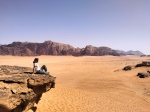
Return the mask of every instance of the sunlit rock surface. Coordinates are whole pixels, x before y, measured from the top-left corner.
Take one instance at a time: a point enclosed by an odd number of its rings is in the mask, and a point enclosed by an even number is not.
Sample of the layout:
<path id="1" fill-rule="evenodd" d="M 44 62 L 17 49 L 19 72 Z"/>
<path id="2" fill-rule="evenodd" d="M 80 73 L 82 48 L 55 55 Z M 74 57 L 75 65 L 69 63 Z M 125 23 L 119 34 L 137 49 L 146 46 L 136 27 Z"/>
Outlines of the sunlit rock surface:
<path id="1" fill-rule="evenodd" d="M 11 66 L 5 65 L 1 65 L 0 68 L 0 108 L 0 112 L 25 112 L 30 109 L 35 108 L 37 108 L 33 106 L 35 105 L 33 104 L 38 103 L 43 93 L 50 90 L 50 89 L 55 87 L 55 77 L 54 77 L 47 75 L 36 74 L 32 74 L 32 68 L 27 67 Z"/>

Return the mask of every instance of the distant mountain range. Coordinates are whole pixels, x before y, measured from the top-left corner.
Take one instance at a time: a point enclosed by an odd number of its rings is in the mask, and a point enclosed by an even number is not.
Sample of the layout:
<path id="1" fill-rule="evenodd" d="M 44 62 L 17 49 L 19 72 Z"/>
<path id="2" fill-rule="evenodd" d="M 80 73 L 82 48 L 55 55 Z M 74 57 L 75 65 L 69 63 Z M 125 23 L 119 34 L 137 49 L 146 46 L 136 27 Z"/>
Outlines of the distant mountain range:
<path id="1" fill-rule="evenodd" d="M 138 56 L 145 55 L 145 54 L 137 50 L 137 51 L 130 50 L 126 52 L 121 50 L 115 50 L 121 55 L 137 55 Z"/>
<path id="2" fill-rule="evenodd" d="M 95 47 L 91 45 L 88 45 L 84 48 L 74 48 L 73 46 L 66 44 L 64 44 L 56 42 L 48 41 L 46 41 L 42 43 L 20 42 L 14 42 L 10 44 L 6 45 L 0 45 L 0 55 L 7 55 L 24 56 L 28 56 L 45 55 L 66 55 L 81 56 L 85 55 L 90 56 L 96 56 L 111 55 L 115 56 L 126 55 L 145 55 L 142 52 L 138 51 L 128 51 L 128 52 L 117 50 L 112 49 L 108 47 Z"/>

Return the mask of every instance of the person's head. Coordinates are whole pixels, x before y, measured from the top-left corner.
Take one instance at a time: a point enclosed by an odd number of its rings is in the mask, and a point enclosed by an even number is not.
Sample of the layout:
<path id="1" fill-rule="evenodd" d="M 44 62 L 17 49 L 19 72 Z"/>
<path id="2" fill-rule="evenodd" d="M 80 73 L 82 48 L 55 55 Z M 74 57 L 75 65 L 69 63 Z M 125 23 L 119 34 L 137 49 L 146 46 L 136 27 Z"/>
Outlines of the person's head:
<path id="1" fill-rule="evenodd" d="M 33 62 L 34 63 L 38 63 L 38 60 L 40 59 L 36 58 L 35 58 Z"/>

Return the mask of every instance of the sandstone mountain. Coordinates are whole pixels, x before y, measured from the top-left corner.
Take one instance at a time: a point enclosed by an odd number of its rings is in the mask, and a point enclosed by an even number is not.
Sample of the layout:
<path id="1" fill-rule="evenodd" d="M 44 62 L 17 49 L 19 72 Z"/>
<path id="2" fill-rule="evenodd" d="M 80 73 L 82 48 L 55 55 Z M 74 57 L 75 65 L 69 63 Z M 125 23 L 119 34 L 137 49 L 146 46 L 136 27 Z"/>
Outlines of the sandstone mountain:
<path id="1" fill-rule="evenodd" d="M 139 51 L 136 51 L 130 50 L 126 52 L 121 50 L 117 50 L 117 52 L 121 55 L 135 55 L 140 56 L 145 55 L 145 54 Z"/>
<path id="2" fill-rule="evenodd" d="M 69 55 L 80 56 L 85 55 L 94 56 L 111 55 L 117 56 L 120 54 L 117 51 L 107 47 L 95 47 L 91 45 L 89 45 L 84 48 L 74 48 L 73 46 L 66 44 L 59 43 L 50 41 L 46 41 L 42 43 L 20 42 L 14 42 L 10 44 L 6 45 L 1 45 L 0 48 L 0 55 L 9 55 L 26 56 L 43 55 Z"/>
<path id="3" fill-rule="evenodd" d="M 131 51 L 127 51 L 126 54 L 131 55 L 139 55 L 137 56 L 146 55 L 139 51 L 135 51 L 129 50 Z"/>

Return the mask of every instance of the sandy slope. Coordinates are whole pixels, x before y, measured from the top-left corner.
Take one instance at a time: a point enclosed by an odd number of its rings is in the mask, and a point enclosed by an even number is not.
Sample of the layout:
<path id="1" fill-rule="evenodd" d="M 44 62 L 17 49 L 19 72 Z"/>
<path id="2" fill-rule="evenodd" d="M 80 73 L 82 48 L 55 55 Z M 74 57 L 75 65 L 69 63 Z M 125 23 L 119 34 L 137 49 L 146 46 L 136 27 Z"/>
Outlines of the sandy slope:
<path id="1" fill-rule="evenodd" d="M 106 56 L 98 57 L 90 57 L 86 56 L 82 57 L 62 56 L 38 56 L 40 60 L 39 63 L 42 67 L 43 64 L 47 65 L 48 68 L 51 74 L 57 77 L 56 84 L 56 88 L 51 90 L 43 95 L 37 107 L 36 112 L 150 112 L 150 78 L 141 79 L 135 76 L 140 71 L 146 71 L 150 68 L 141 68 L 135 69 L 126 72 L 121 70 L 124 66 L 129 65 L 134 65 L 145 60 L 149 58 L 129 56 L 121 57 Z M 0 56 L 0 64 L 25 66 L 32 67 L 32 62 L 35 57 L 26 57 Z M 29 112 L 33 112 L 30 109 Z"/>

